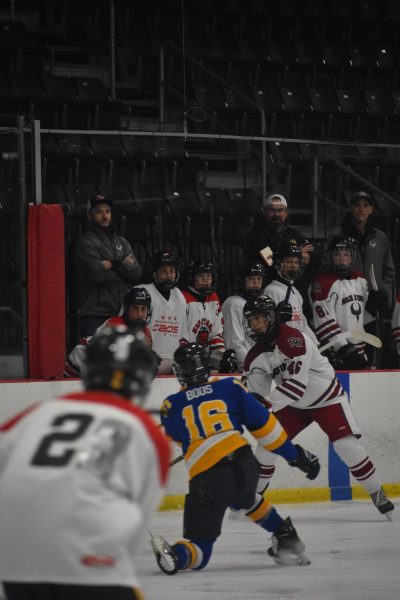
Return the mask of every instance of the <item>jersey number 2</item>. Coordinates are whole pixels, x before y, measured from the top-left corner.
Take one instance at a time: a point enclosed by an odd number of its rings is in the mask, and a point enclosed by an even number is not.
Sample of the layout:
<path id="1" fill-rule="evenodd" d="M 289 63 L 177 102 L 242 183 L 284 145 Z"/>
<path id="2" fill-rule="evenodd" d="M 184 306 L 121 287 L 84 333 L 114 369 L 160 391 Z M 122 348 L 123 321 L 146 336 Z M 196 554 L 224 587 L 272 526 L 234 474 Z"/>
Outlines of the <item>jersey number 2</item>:
<path id="1" fill-rule="evenodd" d="M 76 451 L 72 448 L 67 448 L 56 453 L 55 448 L 56 444 L 76 441 L 80 437 L 83 435 L 93 420 L 93 417 L 87 414 L 77 413 L 70 413 L 56 417 L 51 424 L 53 427 L 57 427 L 58 430 L 48 434 L 41 441 L 31 461 L 31 465 L 43 467 L 47 466 L 62 467 L 67 465 Z M 59 429 L 64 426 L 68 428 L 68 431 L 63 431 Z"/>

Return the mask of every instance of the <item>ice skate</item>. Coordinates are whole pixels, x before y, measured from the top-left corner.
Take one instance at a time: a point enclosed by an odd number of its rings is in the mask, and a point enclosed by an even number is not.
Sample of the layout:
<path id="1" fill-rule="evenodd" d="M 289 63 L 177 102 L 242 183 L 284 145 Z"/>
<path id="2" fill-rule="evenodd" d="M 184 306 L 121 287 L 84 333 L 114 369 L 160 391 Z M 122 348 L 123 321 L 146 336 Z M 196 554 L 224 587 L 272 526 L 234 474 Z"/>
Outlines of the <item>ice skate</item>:
<path id="1" fill-rule="evenodd" d="M 154 535 L 150 533 L 151 538 L 150 541 L 151 546 L 156 557 L 157 563 L 161 570 L 167 574 L 170 575 L 176 574 L 178 570 L 176 565 L 177 561 L 176 557 L 171 547 L 168 543 L 163 537 L 158 535 Z"/>
<path id="2" fill-rule="evenodd" d="M 371 498 L 373 502 L 381 514 L 385 515 L 390 522 L 392 519 L 392 513 L 394 509 L 394 505 L 387 497 L 382 487 L 378 491 L 371 494 Z"/>
<path id="3" fill-rule="evenodd" d="M 299 538 L 289 516 L 281 525 L 277 531 L 272 536 L 272 545 L 267 552 L 277 564 L 288 566 L 295 565 L 309 565 L 311 562 L 304 553 L 305 545 Z"/>

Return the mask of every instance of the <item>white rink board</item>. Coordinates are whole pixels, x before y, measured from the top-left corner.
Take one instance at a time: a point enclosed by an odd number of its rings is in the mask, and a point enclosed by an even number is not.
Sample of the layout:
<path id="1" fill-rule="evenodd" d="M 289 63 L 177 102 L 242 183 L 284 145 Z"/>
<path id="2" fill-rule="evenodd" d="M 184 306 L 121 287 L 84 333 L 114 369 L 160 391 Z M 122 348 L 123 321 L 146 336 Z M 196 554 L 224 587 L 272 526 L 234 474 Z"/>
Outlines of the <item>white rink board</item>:
<path id="1" fill-rule="evenodd" d="M 400 371 L 356 372 L 350 375 L 350 402 L 363 434 L 361 440 L 375 463 L 383 483 L 400 483 Z M 0 382 L 0 423 L 34 403 L 47 400 L 57 395 L 82 389 L 80 380 L 66 380 L 56 381 Z M 314 487 L 328 487 L 328 441 L 326 436 L 316 425 L 312 425 L 295 440 L 317 455 L 322 465 L 321 472 L 317 480 L 313 482 L 306 479 L 298 470 L 290 468 L 283 459 L 278 459 L 278 467 L 274 476 L 274 489 Z M 148 399 L 147 406 L 155 409 L 159 407 L 166 396 L 179 390 L 179 385 L 174 377 L 164 376 L 156 379 L 153 383 Z M 171 469 L 167 494 L 185 494 L 187 487 L 187 479 L 184 464 L 182 461 Z M 174 455 L 180 452 L 177 448 Z"/>

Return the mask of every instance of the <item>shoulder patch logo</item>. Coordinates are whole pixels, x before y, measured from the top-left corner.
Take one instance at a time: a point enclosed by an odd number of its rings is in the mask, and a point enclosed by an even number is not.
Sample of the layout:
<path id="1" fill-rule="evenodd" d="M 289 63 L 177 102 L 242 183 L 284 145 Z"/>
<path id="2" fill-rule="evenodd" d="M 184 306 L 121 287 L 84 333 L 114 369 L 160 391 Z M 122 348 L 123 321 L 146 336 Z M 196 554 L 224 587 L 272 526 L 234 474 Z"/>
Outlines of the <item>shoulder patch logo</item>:
<path id="1" fill-rule="evenodd" d="M 312 284 L 312 288 L 315 293 L 320 293 L 322 292 L 322 288 L 320 282 L 317 281 Z"/>
<path id="2" fill-rule="evenodd" d="M 300 347 L 303 345 L 302 340 L 302 338 L 298 337 L 289 337 L 287 340 L 289 344 L 292 348 L 299 347 Z"/>

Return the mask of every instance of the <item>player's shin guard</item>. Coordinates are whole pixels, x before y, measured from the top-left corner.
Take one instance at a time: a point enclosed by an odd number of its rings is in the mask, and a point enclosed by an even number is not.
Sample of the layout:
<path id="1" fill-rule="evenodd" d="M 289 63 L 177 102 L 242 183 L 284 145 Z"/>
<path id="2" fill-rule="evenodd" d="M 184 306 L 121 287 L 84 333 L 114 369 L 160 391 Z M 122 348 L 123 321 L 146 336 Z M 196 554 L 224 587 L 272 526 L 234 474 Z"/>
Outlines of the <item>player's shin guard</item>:
<path id="1" fill-rule="evenodd" d="M 275 464 L 276 457 L 272 453 L 267 451 L 259 445 L 258 445 L 255 452 L 255 456 L 260 466 L 260 471 L 259 480 L 257 486 L 257 492 L 261 494 L 267 489 L 275 471 Z"/>

